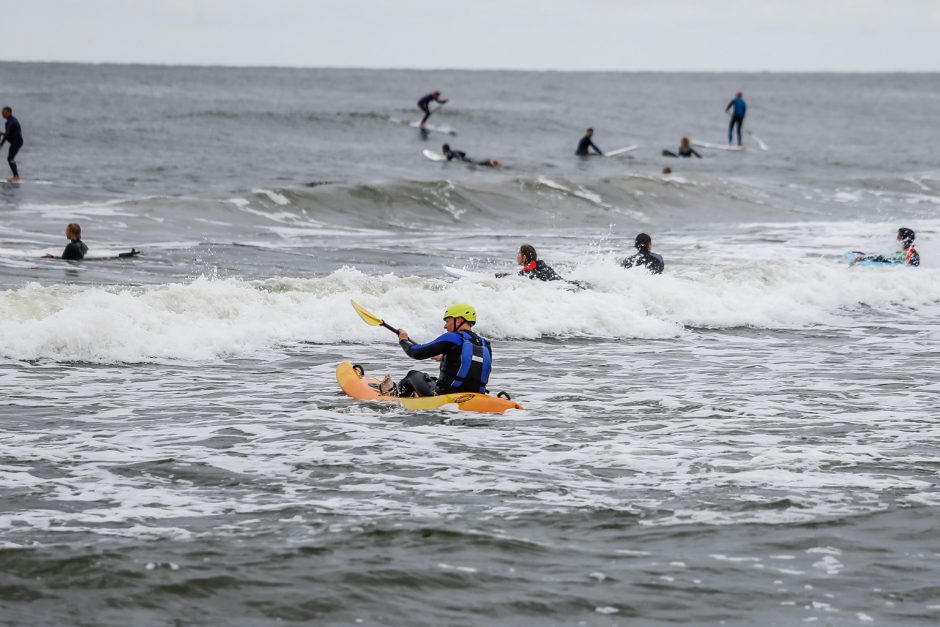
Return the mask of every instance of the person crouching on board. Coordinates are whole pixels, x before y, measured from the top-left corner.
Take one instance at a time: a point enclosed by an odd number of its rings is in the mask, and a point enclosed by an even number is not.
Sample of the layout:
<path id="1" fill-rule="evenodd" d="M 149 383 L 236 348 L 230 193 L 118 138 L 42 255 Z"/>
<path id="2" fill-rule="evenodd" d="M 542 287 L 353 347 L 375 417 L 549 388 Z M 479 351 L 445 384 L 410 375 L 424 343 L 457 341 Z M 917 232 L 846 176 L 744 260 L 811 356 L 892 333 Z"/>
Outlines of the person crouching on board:
<path id="1" fill-rule="evenodd" d="M 585 134 L 580 140 L 575 153 L 578 156 L 590 156 L 590 149 L 593 149 L 597 155 L 603 156 L 602 151 L 594 144 L 592 139 L 594 131 L 594 128 L 588 128 Z"/>
<path id="2" fill-rule="evenodd" d="M 414 359 L 433 359 L 440 362 L 439 377 L 434 377 L 412 369 L 395 387 L 390 376 L 386 376 L 379 388 L 383 394 L 393 393 L 403 397 L 414 396 L 429 396 L 463 392 L 486 393 L 486 386 L 490 374 L 492 359 L 491 347 L 489 341 L 473 332 L 477 319 L 476 311 L 470 304 L 460 303 L 447 308 L 443 314 L 444 328 L 446 332 L 431 342 L 424 344 L 413 344 L 404 328 L 398 330 L 399 343 L 405 353 Z"/>
<path id="3" fill-rule="evenodd" d="M 867 255 L 863 253 L 859 253 L 852 263 L 854 265 L 861 261 L 868 261 L 879 263 L 901 265 L 905 265 L 916 267 L 920 266 L 920 256 L 913 244 L 916 236 L 915 232 L 908 228 L 903 227 L 898 230 L 896 239 L 901 247 L 895 254 L 889 256 L 875 255 Z"/>
<path id="4" fill-rule="evenodd" d="M 446 157 L 447 161 L 456 160 L 475 165 L 490 167 L 499 167 L 503 164 L 497 160 L 489 159 L 477 161 L 470 159 L 464 151 L 453 150 L 447 143 L 442 146 L 442 154 Z"/>
<path id="5" fill-rule="evenodd" d="M 662 256 L 652 252 L 652 241 L 650 236 L 645 233 L 641 233 L 636 236 L 634 245 L 638 252 L 622 261 L 621 265 L 626 268 L 641 267 L 645 267 L 653 274 L 661 274 L 664 269 L 664 261 Z"/>
<path id="6" fill-rule="evenodd" d="M 424 127 L 432 112 L 430 109 L 430 104 L 432 101 L 437 102 L 443 105 L 449 101 L 446 99 L 440 99 L 441 92 L 436 90 L 435 91 L 421 98 L 417 104 L 419 108 L 424 114 L 424 116 L 420 122 L 420 126 Z"/>
<path id="7" fill-rule="evenodd" d="M 519 276 L 527 277 L 534 280 L 548 281 L 565 280 L 560 276 L 554 270 L 543 261 L 539 259 L 535 248 L 529 244 L 523 244 L 518 251 L 516 261 L 522 268 L 518 273 Z M 498 273 L 494 276 L 498 278 L 502 278 L 510 275 L 510 273 Z"/>
<path id="8" fill-rule="evenodd" d="M 88 248 L 81 240 L 81 228 L 79 224 L 75 223 L 69 223 L 64 234 L 69 241 L 60 258 L 64 260 L 82 260 L 87 253 Z M 42 258 L 56 258 L 50 253 L 46 253 Z"/>
<path id="9" fill-rule="evenodd" d="M 680 147 L 676 153 L 668 150 L 663 150 L 661 155 L 669 157 L 678 157 L 689 158 L 692 156 L 699 158 L 703 157 L 692 147 L 690 139 L 684 136 L 681 140 Z"/>

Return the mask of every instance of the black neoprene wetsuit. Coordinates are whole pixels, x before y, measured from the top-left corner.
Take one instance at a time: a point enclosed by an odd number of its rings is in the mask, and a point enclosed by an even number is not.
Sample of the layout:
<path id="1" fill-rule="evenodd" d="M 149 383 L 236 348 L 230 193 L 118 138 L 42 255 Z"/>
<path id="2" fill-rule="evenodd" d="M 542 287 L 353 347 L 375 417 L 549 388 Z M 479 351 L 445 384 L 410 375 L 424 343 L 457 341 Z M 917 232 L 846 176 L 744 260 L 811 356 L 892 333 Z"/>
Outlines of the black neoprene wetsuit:
<path id="1" fill-rule="evenodd" d="M 73 240 L 65 247 L 61 258 L 65 260 L 82 260 L 87 253 L 88 247 L 80 240 Z"/>
<path id="2" fill-rule="evenodd" d="M 17 119 L 12 115 L 6 119 L 5 132 L 2 140 L 0 140 L 0 147 L 5 141 L 10 144 L 7 160 L 14 177 L 19 177 L 18 170 L 15 160 L 16 155 L 24 143 L 21 126 Z"/>
<path id="3" fill-rule="evenodd" d="M 575 155 L 580 156 L 586 156 L 590 154 L 589 149 L 593 147 L 597 154 L 602 155 L 602 151 L 592 142 L 592 137 L 586 135 L 580 139 Z"/>
<path id="4" fill-rule="evenodd" d="M 621 264 L 623 267 L 628 268 L 643 266 L 649 269 L 652 274 L 661 274 L 664 269 L 664 260 L 660 255 L 644 249 L 640 249 L 637 253 L 630 257 L 624 259 Z"/>

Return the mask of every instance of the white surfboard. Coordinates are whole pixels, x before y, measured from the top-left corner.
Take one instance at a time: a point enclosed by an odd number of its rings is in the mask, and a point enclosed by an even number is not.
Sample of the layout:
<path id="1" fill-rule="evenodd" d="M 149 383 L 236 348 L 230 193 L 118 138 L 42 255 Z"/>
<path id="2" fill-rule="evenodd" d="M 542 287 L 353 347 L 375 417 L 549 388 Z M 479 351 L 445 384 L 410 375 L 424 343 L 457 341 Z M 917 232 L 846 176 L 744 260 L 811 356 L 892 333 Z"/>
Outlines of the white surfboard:
<path id="1" fill-rule="evenodd" d="M 438 162 L 442 161 L 446 161 L 446 157 L 441 154 L 428 149 L 423 149 L 422 154 L 429 160 Z"/>
<path id="2" fill-rule="evenodd" d="M 479 274 L 472 271 L 460 268 L 443 265 L 442 267 L 445 273 L 450 276 L 456 278 L 465 278 L 473 276 Z"/>
<path id="3" fill-rule="evenodd" d="M 408 124 L 410 127 L 429 132 L 433 132 L 456 136 L 457 132 L 450 127 L 444 125 L 438 126 L 439 125 L 426 124 L 422 127 L 419 121 L 415 121 Z"/>
<path id="4" fill-rule="evenodd" d="M 736 145 L 726 144 L 716 144 L 705 142 L 694 141 L 691 143 L 695 146 L 709 149 L 713 149 L 731 151 L 743 151 L 745 147 Z"/>
<path id="5" fill-rule="evenodd" d="M 628 153 L 638 148 L 640 144 L 636 144 L 606 152 L 604 156 L 608 157 L 612 157 Z"/>

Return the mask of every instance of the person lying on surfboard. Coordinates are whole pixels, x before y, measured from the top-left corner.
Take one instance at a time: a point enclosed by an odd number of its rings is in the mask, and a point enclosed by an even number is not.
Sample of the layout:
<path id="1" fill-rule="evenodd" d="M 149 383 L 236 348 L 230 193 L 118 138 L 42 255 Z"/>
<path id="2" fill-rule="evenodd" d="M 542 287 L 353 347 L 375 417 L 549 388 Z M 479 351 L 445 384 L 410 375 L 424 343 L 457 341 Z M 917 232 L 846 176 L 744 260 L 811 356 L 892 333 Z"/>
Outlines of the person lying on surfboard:
<path id="1" fill-rule="evenodd" d="M 65 236 L 69 241 L 60 257 L 57 257 L 50 253 L 43 254 L 41 258 L 58 258 L 65 260 L 79 261 L 84 259 L 88 251 L 88 247 L 81 239 L 81 226 L 76 223 L 68 224 L 65 232 Z M 132 248 L 130 252 L 119 253 L 116 257 L 119 258 L 134 257 L 140 254 L 137 250 Z"/>
<path id="2" fill-rule="evenodd" d="M 523 244 L 518 251 L 516 260 L 519 265 L 523 266 L 518 275 L 527 277 L 534 280 L 548 281 L 565 280 L 560 276 L 554 270 L 543 261 L 539 259 L 535 248 L 529 244 Z M 494 276 L 498 278 L 502 278 L 510 275 L 512 273 L 498 273 Z"/>
<path id="3" fill-rule="evenodd" d="M 433 359 L 440 362 L 439 377 L 434 377 L 415 370 L 410 371 L 396 386 L 388 374 L 379 386 L 381 394 L 396 394 L 400 396 L 429 396 L 459 392 L 486 393 L 486 387 L 491 369 L 492 355 L 490 343 L 472 330 L 477 320 L 475 309 L 470 304 L 460 303 L 447 308 L 443 314 L 444 328 L 446 332 L 434 340 L 425 344 L 415 344 L 404 329 L 398 329 L 399 343 L 405 353 L 414 359 Z"/>
<path id="4" fill-rule="evenodd" d="M 905 265 L 916 267 L 920 266 L 920 256 L 913 244 L 916 236 L 915 232 L 908 228 L 902 227 L 898 230 L 896 238 L 901 247 L 895 254 L 889 256 L 873 255 L 859 252 L 850 265 L 854 265 L 862 261 L 867 261 L 878 263 Z"/>
<path id="5" fill-rule="evenodd" d="M 471 164 L 489 167 L 499 167 L 503 164 L 499 161 L 490 159 L 477 161 L 470 159 L 464 151 L 452 150 L 448 143 L 442 146 L 442 154 L 446 157 L 447 161 L 456 160 Z"/>
<path id="6" fill-rule="evenodd" d="M 429 107 L 432 101 L 444 104 L 449 100 L 440 98 L 441 92 L 436 90 L 435 91 L 421 98 L 417 104 L 419 108 L 424 114 L 424 116 L 420 122 L 420 126 L 423 127 L 426 123 L 432 113 Z"/>
<path id="7" fill-rule="evenodd" d="M 661 155 L 671 157 L 681 157 L 688 158 L 694 155 L 698 159 L 703 157 L 692 147 L 690 139 L 684 136 L 681 140 L 680 146 L 676 154 L 668 150 L 663 150 Z"/>
<path id="8" fill-rule="evenodd" d="M 79 224 L 75 223 L 68 224 L 65 232 L 65 236 L 69 241 L 61 255 L 61 259 L 68 260 L 82 260 L 87 253 L 88 249 L 87 245 L 81 241 L 81 228 Z M 50 253 L 46 253 L 42 258 L 54 258 L 55 256 Z"/>
<path id="9" fill-rule="evenodd" d="M 588 128 L 585 134 L 580 140 L 575 154 L 578 156 L 588 156 L 591 154 L 589 149 L 593 148 L 595 154 L 603 156 L 603 152 L 593 143 L 592 138 L 594 132 L 593 128 Z"/>
<path id="10" fill-rule="evenodd" d="M 621 265 L 626 268 L 641 267 L 645 267 L 653 274 L 661 274 L 664 269 L 664 261 L 662 256 L 652 252 L 652 241 L 650 236 L 645 233 L 641 233 L 636 236 L 634 245 L 638 252 L 622 261 Z"/>

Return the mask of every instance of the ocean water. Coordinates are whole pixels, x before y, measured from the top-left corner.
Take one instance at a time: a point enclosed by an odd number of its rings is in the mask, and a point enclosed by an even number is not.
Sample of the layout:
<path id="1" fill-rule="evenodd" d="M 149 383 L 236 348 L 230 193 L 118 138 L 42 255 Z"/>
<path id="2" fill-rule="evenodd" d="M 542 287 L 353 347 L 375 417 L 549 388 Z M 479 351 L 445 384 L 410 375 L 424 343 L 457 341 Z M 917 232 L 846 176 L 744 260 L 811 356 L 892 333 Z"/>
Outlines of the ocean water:
<path id="1" fill-rule="evenodd" d="M 24 183 L 0 188 L 0 625 L 935 625 L 940 618 L 940 368 L 940 244 L 940 170 L 931 131 L 940 112 L 940 75 L 643 74 L 246 69 L 1 63 L 0 86 L 23 126 L 26 144 L 18 159 Z M 493 390 L 508 390 L 527 410 L 497 417 L 445 411 L 419 413 L 351 401 L 338 390 L 334 367 L 349 359 L 375 374 L 401 375 L 413 367 L 387 331 L 362 324 L 349 305 L 352 298 L 422 341 L 440 332 L 440 311 L 453 301 L 473 302 L 494 349 Z M 725 104 L 740 89 L 749 102 L 747 149 L 740 153 L 703 149 L 702 160 L 662 158 L 682 137 L 722 144 L 726 131 Z M 916 229 L 922 268 L 849 268 L 843 251 L 892 252 L 900 225 Z M 589 290 L 492 276 L 511 269 L 521 243 L 532 243 L 555 269 Z M 436 88 L 452 101 L 431 120 L 457 129 L 457 137 L 422 133 L 391 120 L 416 118 L 416 98 Z M 661 277 L 618 267 L 639 231 L 649 232 L 667 265 Z M 427 161 L 420 152 L 446 141 L 474 157 L 504 160 L 501 170 Z M 45 252 L 60 253 L 66 223 L 80 222 L 91 258 L 80 263 L 38 259 Z M 587 125 L 602 149 L 642 144 L 622 157 L 578 159 L 571 153 Z M 444 264 L 474 271 L 468 278 L 449 278 Z M 133 247 L 143 251 L 136 259 L 102 259 Z"/>

